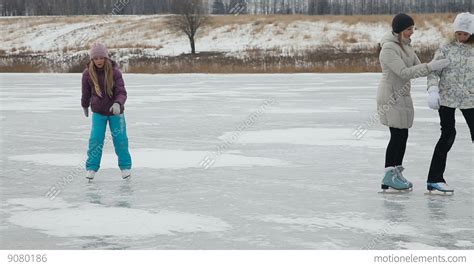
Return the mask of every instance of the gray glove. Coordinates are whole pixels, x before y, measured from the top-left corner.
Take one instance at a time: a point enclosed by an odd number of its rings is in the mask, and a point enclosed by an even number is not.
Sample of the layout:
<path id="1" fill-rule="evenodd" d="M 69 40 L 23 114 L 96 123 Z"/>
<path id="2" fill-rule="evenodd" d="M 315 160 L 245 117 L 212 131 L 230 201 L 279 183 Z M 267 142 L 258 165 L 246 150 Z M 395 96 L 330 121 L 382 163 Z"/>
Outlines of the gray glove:
<path id="1" fill-rule="evenodd" d="M 89 116 L 89 112 L 88 108 L 83 108 L 84 114 L 87 118 Z"/>
<path id="2" fill-rule="evenodd" d="M 120 104 L 118 103 L 114 103 L 110 109 L 108 110 L 111 112 L 115 115 L 119 115 L 121 110 L 120 109 Z"/>
<path id="3" fill-rule="evenodd" d="M 428 67 L 431 71 L 439 71 L 443 69 L 449 65 L 450 63 L 451 62 L 447 59 L 444 59 L 436 60 L 433 59 L 431 62 L 427 63 Z"/>

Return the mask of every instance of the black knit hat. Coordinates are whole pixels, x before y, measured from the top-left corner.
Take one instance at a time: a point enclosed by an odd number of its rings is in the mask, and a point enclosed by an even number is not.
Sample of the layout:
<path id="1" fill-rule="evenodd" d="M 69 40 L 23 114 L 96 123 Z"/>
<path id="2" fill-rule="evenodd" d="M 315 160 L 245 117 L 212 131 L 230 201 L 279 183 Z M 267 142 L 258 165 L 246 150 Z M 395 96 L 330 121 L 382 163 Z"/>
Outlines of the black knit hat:
<path id="1" fill-rule="evenodd" d="M 406 14 L 402 13 L 400 13 L 395 16 L 392 21 L 392 29 L 394 33 L 399 33 L 403 31 L 411 26 L 414 26 L 414 21 L 411 17 Z"/>

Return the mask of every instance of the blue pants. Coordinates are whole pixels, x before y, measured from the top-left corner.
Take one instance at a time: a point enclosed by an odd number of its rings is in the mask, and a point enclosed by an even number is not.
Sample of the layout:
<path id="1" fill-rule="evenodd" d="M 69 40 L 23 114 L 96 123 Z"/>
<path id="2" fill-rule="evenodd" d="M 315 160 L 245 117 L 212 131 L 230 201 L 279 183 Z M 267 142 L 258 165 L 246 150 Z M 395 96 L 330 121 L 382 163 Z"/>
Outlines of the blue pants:
<path id="1" fill-rule="evenodd" d="M 100 168 L 100 164 L 101 160 L 104 142 L 107 123 L 108 121 L 113 140 L 115 151 L 118 157 L 118 165 L 121 170 L 130 169 L 132 165 L 131 158 L 128 148 L 128 140 L 126 132 L 126 124 L 124 115 L 105 116 L 97 113 L 92 113 L 92 128 L 89 141 L 88 158 L 86 162 L 86 169 L 96 171 Z"/>

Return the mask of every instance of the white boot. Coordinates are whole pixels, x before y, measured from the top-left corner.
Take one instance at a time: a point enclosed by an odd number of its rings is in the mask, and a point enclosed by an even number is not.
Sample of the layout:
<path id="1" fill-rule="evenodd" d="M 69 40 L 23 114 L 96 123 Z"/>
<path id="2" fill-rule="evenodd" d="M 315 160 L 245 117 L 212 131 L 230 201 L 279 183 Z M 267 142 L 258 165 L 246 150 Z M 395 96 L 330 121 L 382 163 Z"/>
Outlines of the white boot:
<path id="1" fill-rule="evenodd" d="M 89 170 L 88 170 L 86 174 L 86 178 L 90 180 L 94 179 L 96 172 L 97 171 Z"/>
<path id="2" fill-rule="evenodd" d="M 122 170 L 121 171 L 122 177 L 123 179 L 127 179 L 131 178 L 131 169 L 124 169 Z"/>

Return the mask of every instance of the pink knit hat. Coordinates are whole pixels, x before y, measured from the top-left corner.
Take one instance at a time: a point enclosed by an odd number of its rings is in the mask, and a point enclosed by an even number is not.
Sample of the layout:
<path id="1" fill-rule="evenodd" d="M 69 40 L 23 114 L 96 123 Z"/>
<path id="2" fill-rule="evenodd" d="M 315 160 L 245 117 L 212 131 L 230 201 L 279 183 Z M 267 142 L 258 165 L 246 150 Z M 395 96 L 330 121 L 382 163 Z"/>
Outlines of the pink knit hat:
<path id="1" fill-rule="evenodd" d="M 108 56 L 108 51 L 106 47 L 103 43 L 97 42 L 92 44 L 89 53 L 89 55 L 91 59 L 98 57 L 110 58 Z"/>

